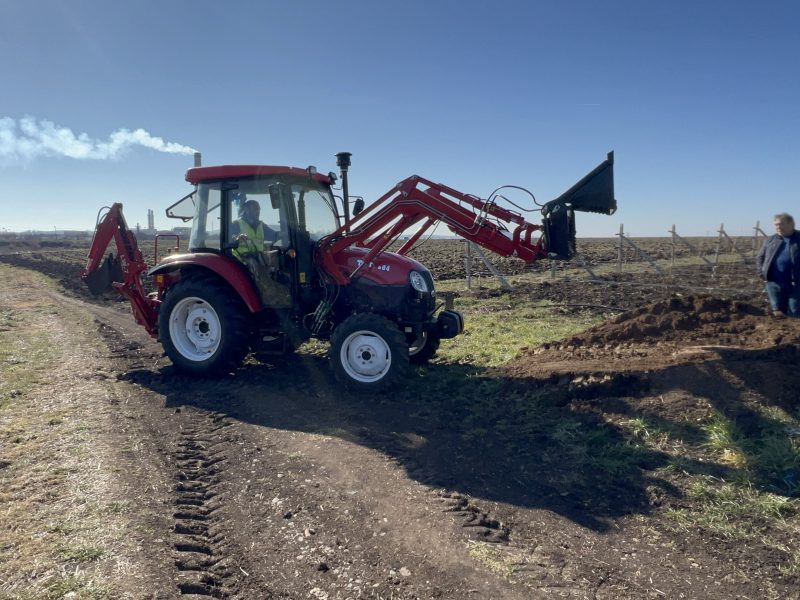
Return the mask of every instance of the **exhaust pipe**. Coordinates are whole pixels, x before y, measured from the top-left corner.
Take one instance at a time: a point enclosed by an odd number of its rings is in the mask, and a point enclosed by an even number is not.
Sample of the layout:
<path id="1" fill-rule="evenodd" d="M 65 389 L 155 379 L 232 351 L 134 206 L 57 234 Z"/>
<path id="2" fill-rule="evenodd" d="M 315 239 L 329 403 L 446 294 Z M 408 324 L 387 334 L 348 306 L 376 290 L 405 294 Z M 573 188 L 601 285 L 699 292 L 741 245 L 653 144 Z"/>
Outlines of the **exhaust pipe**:
<path id="1" fill-rule="evenodd" d="M 345 224 L 349 224 L 350 219 L 349 212 L 348 178 L 347 174 L 349 166 L 351 165 L 351 159 L 352 153 L 346 152 L 341 152 L 336 154 L 337 161 L 337 165 L 340 169 L 342 182 L 343 198 L 343 205 Z"/>
<path id="2" fill-rule="evenodd" d="M 201 165 L 201 153 L 199 152 L 194 152 L 194 167 L 200 167 Z"/>

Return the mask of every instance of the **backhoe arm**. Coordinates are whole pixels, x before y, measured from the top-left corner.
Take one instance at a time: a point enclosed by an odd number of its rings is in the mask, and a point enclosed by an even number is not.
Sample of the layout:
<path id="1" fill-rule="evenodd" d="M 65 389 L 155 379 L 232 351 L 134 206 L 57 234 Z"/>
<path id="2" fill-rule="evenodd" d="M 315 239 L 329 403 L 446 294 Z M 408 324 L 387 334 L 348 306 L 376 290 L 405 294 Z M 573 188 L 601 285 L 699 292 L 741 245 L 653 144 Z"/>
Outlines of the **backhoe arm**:
<path id="1" fill-rule="evenodd" d="M 134 234 L 128 227 L 122 211 L 122 203 L 114 203 L 98 221 L 89 254 L 86 267 L 80 274 L 92 293 L 97 295 L 114 289 L 130 301 L 136 322 L 145 327 L 152 336 L 157 334 L 157 301 L 148 297 L 142 284 L 141 275 L 147 268 Z M 105 255 L 113 238 L 116 244 L 117 256 L 112 253 Z"/>
<path id="2" fill-rule="evenodd" d="M 415 175 L 402 181 L 351 221 L 320 243 L 320 257 L 328 272 L 341 284 L 347 284 L 357 272 L 345 273 L 336 258 L 337 253 L 352 245 L 370 248 L 363 260 L 363 264 L 368 264 L 411 227 L 420 227 L 397 252 L 404 255 L 432 225 L 443 222 L 455 234 L 503 256 L 514 256 L 530 264 L 544 257 L 568 259 L 575 253 L 574 211 L 586 211 L 612 214 L 616 209 L 613 184 L 613 153 L 609 153 L 607 159 L 563 194 L 542 207 L 543 220 L 541 224 L 530 223 L 520 214 L 497 205 L 493 199 L 485 200 Z"/>

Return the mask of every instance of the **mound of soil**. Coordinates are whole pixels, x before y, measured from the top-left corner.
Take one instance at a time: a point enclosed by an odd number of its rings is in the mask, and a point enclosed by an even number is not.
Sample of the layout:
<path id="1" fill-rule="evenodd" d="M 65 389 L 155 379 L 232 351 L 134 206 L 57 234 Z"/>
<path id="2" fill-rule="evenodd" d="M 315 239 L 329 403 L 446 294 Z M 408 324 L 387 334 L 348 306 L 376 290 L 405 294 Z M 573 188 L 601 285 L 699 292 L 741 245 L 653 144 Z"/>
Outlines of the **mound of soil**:
<path id="1" fill-rule="evenodd" d="M 648 305 L 622 314 L 603 324 L 565 341 L 560 346 L 616 345 L 628 342 L 647 343 L 655 346 L 659 341 L 716 344 L 733 344 L 752 349 L 763 348 L 782 343 L 800 343 L 800 321 L 793 319 L 777 319 L 766 314 L 763 309 L 750 303 L 710 296 L 690 296 L 682 298 L 678 297 Z"/>
<path id="2" fill-rule="evenodd" d="M 627 341 L 637 342 L 667 340 L 702 341 L 729 343 L 735 340 L 746 344 L 760 346 L 775 342 L 771 319 L 765 322 L 765 311 L 749 303 L 707 296 L 691 297 L 677 297 L 649 305 L 620 315 L 603 325 L 577 336 L 568 342 L 574 344 L 616 344 Z"/>
<path id="3" fill-rule="evenodd" d="M 741 352 L 766 350 L 800 345 L 800 319 L 778 319 L 769 315 L 760 307 L 747 302 L 710 296 L 689 296 L 666 299 L 623 313 L 602 324 L 556 344 L 546 344 L 541 347 L 526 349 L 526 354 L 506 367 L 517 377 L 541 373 L 542 369 L 569 370 L 619 371 L 655 368 L 669 364 L 715 357 L 720 352 Z"/>

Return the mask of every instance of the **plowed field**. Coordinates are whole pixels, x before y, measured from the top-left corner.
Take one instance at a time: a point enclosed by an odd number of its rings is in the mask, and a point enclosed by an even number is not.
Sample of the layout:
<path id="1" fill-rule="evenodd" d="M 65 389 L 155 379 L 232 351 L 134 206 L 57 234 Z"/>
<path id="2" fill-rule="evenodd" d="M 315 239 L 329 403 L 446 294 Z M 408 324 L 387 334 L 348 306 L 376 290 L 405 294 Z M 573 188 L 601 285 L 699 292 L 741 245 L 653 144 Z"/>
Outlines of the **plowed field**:
<path id="1" fill-rule="evenodd" d="M 372 397 L 346 393 L 334 383 L 321 345 L 262 363 L 251 359 L 233 376 L 220 380 L 193 380 L 176 372 L 157 344 L 134 323 L 126 304 L 112 298 L 91 299 L 77 279 L 86 247 L 7 244 L 0 249 L 0 336 L 6 349 L 1 365 L 36 372 L 39 352 L 29 340 L 41 339 L 52 357 L 41 377 L 0 384 L 0 476 L 6 517 L 0 542 L 0 598 L 397 598 L 615 598 L 800 598 L 800 369 L 800 320 L 770 318 L 753 266 L 731 255 L 714 271 L 682 252 L 671 269 L 669 240 L 641 241 L 646 256 L 663 260 L 664 274 L 654 273 L 642 256 L 626 251 L 624 272 L 617 273 L 615 240 L 586 240 L 579 249 L 596 277 L 572 265 L 559 265 L 554 279 L 547 263 L 526 267 L 509 259 L 495 259 L 515 289 L 505 293 L 484 273 L 466 291 L 463 242 L 430 240 L 413 253 L 467 308 L 467 318 L 505 306 L 497 331 L 509 325 L 502 320 L 544 300 L 551 321 L 589 314 L 598 324 L 577 334 L 524 348 L 500 367 L 449 359 L 446 350 L 394 392 Z M 712 255 L 715 240 L 693 240 Z M 44 273 L 60 284 L 53 288 L 32 272 Z"/>

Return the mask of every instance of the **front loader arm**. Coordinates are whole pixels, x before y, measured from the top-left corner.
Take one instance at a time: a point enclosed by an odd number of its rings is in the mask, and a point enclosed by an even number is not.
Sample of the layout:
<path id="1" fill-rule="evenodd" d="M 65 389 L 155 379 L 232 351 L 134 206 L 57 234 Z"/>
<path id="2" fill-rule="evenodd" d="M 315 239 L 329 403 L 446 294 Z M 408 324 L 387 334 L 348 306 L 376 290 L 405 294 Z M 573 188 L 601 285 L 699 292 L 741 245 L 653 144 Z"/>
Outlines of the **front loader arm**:
<path id="1" fill-rule="evenodd" d="M 158 302 L 147 295 L 142 284 L 141 276 L 147 268 L 134 234 L 128 227 L 122 211 L 122 203 L 114 203 L 98 221 L 85 268 L 80 275 L 93 294 L 97 295 L 113 289 L 128 299 L 131 304 L 136 322 L 145 327 L 151 335 L 157 335 L 157 312 Z M 105 255 L 113 238 L 116 244 L 117 256 L 112 253 Z"/>
<path id="2" fill-rule="evenodd" d="M 616 208 L 613 186 L 613 152 L 607 159 L 562 195 L 542 207 L 543 220 L 541 224 L 530 223 L 520 214 L 497 205 L 493 200 L 484 200 L 415 175 L 402 181 L 346 225 L 320 242 L 320 257 L 327 271 L 341 284 L 347 284 L 357 272 L 345 272 L 335 255 L 345 248 L 355 245 L 369 248 L 362 262 L 366 265 L 410 228 L 419 225 L 418 229 L 397 253 L 405 254 L 429 228 L 438 222 L 443 222 L 455 234 L 503 256 L 513 256 L 530 263 L 545 257 L 570 258 L 574 252 L 574 211 L 587 211 L 611 214 Z"/>

